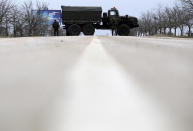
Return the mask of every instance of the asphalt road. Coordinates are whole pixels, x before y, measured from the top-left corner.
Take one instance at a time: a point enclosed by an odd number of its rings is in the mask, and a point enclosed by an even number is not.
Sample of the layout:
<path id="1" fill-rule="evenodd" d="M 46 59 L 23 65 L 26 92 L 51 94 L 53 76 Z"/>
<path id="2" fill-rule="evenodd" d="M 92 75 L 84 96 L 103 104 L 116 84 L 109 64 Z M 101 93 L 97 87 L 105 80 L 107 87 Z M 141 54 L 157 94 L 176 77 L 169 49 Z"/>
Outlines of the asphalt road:
<path id="1" fill-rule="evenodd" d="M 96 36 L 94 37 L 56 37 L 18 38 L 12 39 L 4 38 L 0 39 L 0 131 L 193 131 L 193 39 L 159 38 L 120 37 L 102 37 Z"/>

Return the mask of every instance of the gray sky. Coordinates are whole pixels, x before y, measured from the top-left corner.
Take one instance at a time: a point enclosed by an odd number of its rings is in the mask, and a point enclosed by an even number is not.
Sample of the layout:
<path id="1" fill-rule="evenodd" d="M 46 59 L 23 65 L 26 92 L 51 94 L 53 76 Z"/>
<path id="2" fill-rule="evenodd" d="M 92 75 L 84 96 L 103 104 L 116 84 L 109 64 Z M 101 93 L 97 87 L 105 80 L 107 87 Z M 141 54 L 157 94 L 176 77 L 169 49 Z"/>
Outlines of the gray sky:
<path id="1" fill-rule="evenodd" d="M 121 15 L 123 15 L 127 14 L 131 16 L 134 16 L 139 17 L 141 13 L 154 8 L 157 8 L 159 4 L 164 5 L 170 6 L 174 4 L 176 0 L 116 0 L 114 3 L 114 0 L 41 0 L 48 3 L 50 9 L 61 9 L 61 5 L 74 6 L 101 6 L 103 7 L 103 11 L 107 11 L 108 9 L 113 7 L 115 2 L 116 7 L 119 9 Z M 26 1 L 24 0 L 17 0 L 21 5 L 21 2 Z M 37 1 L 35 0 L 31 0 L 35 2 Z"/>

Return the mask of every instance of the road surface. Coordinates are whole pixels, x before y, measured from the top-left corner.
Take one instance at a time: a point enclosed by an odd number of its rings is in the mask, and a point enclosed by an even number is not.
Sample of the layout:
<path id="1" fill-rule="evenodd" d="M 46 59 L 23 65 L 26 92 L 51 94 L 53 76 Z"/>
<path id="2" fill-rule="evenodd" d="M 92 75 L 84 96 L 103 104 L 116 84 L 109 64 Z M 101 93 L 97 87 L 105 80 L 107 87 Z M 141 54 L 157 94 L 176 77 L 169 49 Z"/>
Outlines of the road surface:
<path id="1" fill-rule="evenodd" d="M 0 39 L 0 131 L 193 131 L 193 125 L 193 39 L 159 38 L 120 37 L 96 37 L 63 37 L 11 38 L 13 39 L 4 38 Z"/>

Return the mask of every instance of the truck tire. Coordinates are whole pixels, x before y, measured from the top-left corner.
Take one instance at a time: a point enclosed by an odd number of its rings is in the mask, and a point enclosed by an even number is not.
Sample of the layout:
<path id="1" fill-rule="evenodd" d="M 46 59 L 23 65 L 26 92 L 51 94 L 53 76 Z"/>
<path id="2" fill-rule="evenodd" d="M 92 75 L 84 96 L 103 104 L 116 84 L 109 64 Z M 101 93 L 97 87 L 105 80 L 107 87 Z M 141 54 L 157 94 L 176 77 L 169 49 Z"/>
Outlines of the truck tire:
<path id="1" fill-rule="evenodd" d="M 82 29 L 85 36 L 86 35 L 94 35 L 95 31 L 95 26 L 94 28 L 93 24 L 85 24 Z"/>
<path id="2" fill-rule="evenodd" d="M 81 31 L 81 27 L 79 25 L 75 24 L 71 25 L 67 30 L 68 33 L 67 34 L 71 36 L 76 36 L 80 35 Z"/>
<path id="3" fill-rule="evenodd" d="M 125 24 L 122 24 L 118 26 L 117 31 L 118 35 L 121 36 L 128 36 L 130 32 L 130 30 L 129 26 Z"/>

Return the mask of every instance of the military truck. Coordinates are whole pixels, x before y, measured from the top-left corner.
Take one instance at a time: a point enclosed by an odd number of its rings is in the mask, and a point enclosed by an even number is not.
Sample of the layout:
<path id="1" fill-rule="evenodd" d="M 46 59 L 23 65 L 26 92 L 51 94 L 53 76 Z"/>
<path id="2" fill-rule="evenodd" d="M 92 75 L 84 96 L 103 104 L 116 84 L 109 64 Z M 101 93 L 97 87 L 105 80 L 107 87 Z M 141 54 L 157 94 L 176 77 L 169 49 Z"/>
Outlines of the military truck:
<path id="1" fill-rule="evenodd" d="M 88 7 L 68 6 L 62 6 L 62 13 L 61 18 L 63 26 L 64 24 L 64 29 L 66 29 L 66 34 L 69 36 L 78 36 L 82 31 L 84 34 L 85 35 L 94 35 L 96 29 L 107 30 L 112 30 L 112 35 L 128 36 L 130 33 L 130 29 L 140 26 L 138 25 L 138 21 L 136 17 L 131 17 L 127 15 L 125 16 L 121 16 L 120 17 L 119 12 L 115 7 L 113 8 L 112 8 L 106 12 L 102 13 L 102 7 Z"/>

